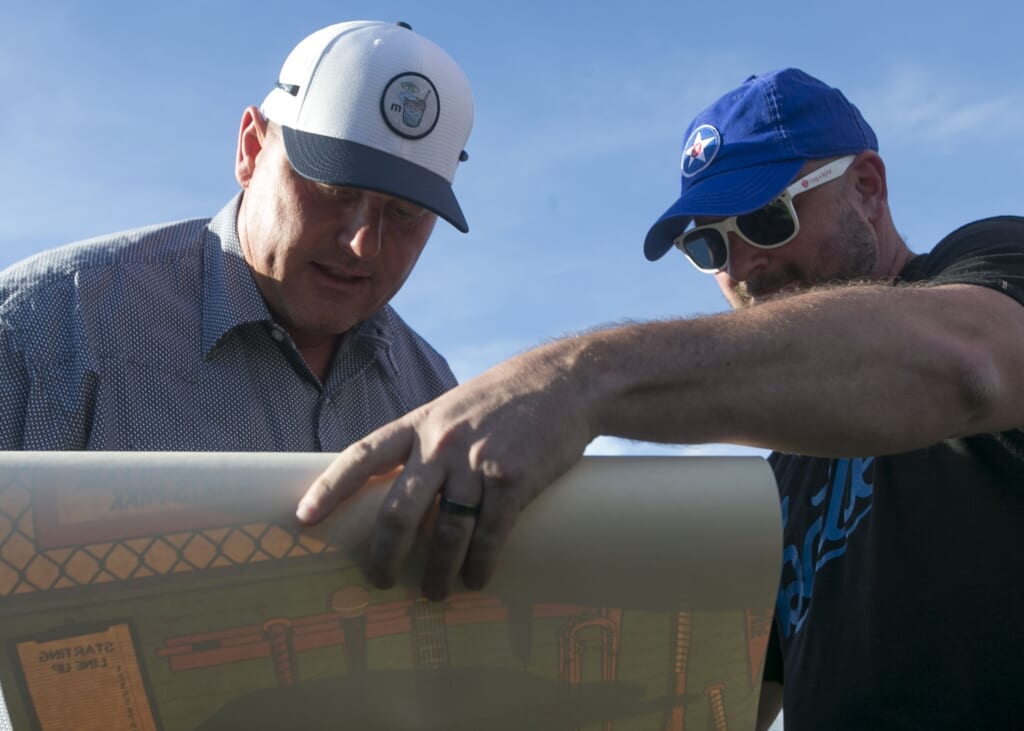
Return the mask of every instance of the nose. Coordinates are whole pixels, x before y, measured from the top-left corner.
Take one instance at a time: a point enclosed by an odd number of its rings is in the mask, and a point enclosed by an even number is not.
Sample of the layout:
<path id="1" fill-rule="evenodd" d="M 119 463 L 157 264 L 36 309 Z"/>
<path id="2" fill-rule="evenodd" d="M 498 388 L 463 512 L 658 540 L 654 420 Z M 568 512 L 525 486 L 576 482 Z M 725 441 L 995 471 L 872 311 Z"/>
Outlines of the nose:
<path id="1" fill-rule="evenodd" d="M 730 232 L 729 237 L 729 256 L 725 271 L 733 281 L 740 282 L 746 281 L 756 268 L 764 266 L 764 262 L 766 251 L 750 245 L 740 237 Z"/>
<path id="2" fill-rule="evenodd" d="M 367 260 L 375 258 L 381 251 L 381 235 L 383 208 L 368 195 L 362 195 L 350 206 L 346 206 L 344 211 L 340 214 L 341 219 L 338 234 L 339 243 L 350 248 L 357 258 Z"/>

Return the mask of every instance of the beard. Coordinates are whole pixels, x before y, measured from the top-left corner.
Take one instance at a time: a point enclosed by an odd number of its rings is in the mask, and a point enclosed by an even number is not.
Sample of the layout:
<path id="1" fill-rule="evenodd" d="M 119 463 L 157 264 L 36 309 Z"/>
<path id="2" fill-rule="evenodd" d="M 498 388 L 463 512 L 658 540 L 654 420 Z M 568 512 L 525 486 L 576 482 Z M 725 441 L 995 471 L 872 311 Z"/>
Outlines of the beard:
<path id="1" fill-rule="evenodd" d="M 844 202 L 834 233 L 821 242 L 814 260 L 806 264 L 787 263 L 779 268 L 737 284 L 732 292 L 731 303 L 735 309 L 749 307 L 760 301 L 806 290 L 817 286 L 838 284 L 870 279 L 877 265 L 879 253 L 876 234 L 873 228 L 861 218 L 851 204 Z"/>

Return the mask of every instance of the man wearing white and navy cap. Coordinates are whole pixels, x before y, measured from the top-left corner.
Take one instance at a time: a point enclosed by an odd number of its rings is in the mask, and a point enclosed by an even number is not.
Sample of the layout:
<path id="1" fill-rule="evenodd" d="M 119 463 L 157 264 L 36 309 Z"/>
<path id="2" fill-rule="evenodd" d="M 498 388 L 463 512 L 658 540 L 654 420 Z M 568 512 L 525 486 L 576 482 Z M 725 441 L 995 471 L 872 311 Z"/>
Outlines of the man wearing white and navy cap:
<path id="1" fill-rule="evenodd" d="M 700 112 L 683 135 L 679 196 L 646 233 L 642 252 L 652 261 L 677 248 L 698 270 L 712 274 L 735 311 L 720 315 L 609 327 L 527 351 L 374 433 L 338 456 L 298 505 L 299 518 L 313 523 L 372 474 L 405 464 L 385 502 L 388 512 L 376 527 L 370 575 L 379 587 L 392 583 L 410 545 L 409 531 L 443 488 L 446 498 L 477 507 L 477 516 L 440 516 L 451 523 L 433 551 L 422 585 L 429 597 L 444 597 L 459 576 L 472 589 L 485 585 L 519 512 L 600 434 L 670 443 L 732 442 L 775 450 L 769 459 L 780 487 L 784 554 L 760 715 L 765 727 L 783 704 L 786 729 L 1004 729 L 1021 727 L 1024 711 L 1020 664 L 1024 653 L 1024 308 L 1024 218 L 1004 215 L 966 224 L 924 254 L 913 254 L 897 233 L 889 208 L 886 173 L 874 131 L 842 92 L 795 68 L 749 78 Z M 735 692 L 744 703 L 745 687 L 725 690 L 727 705 Z"/>
<path id="2" fill-rule="evenodd" d="M 275 451 L 336 450 L 451 388 L 456 382 L 446 362 L 387 305 L 412 270 L 439 216 L 464 233 L 469 228 L 451 186 L 472 126 L 473 102 L 467 78 L 447 53 L 403 23 L 353 21 L 325 27 L 302 40 L 289 55 L 261 106 L 243 110 L 234 167 L 241 191 L 217 216 L 127 231 L 43 252 L 0 273 L 0 449 Z"/>

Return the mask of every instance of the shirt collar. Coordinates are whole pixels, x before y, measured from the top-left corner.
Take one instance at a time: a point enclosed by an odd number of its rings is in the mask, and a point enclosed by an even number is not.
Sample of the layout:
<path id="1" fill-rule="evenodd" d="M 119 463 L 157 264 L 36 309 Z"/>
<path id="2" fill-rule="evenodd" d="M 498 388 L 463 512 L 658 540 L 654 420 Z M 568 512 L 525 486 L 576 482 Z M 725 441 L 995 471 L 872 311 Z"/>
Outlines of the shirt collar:
<path id="1" fill-rule="evenodd" d="M 237 326 L 253 322 L 270 322 L 272 317 L 258 289 L 243 255 L 237 229 L 237 217 L 242 195 L 240 191 L 207 225 L 203 249 L 203 268 L 204 274 L 202 315 L 203 351 L 206 356 L 222 337 Z"/>

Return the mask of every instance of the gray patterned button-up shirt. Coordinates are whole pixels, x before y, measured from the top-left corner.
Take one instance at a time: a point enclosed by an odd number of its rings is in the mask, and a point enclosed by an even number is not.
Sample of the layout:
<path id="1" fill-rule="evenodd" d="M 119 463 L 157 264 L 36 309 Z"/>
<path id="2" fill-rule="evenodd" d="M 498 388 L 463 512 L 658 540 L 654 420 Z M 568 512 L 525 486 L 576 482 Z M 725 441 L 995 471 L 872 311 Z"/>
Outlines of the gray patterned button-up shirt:
<path id="1" fill-rule="evenodd" d="M 323 385 L 305 365 L 287 333 L 273 321 L 243 258 L 236 227 L 239 194 L 215 218 L 185 221 L 106 236 L 44 252 L 0 272 L 0 450 L 335 451 L 456 385 L 446 362 L 388 306 L 344 336 Z"/>

